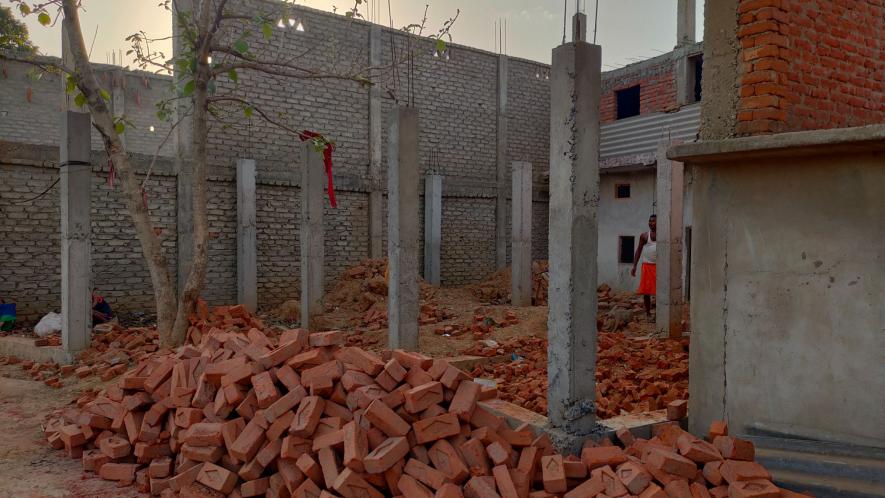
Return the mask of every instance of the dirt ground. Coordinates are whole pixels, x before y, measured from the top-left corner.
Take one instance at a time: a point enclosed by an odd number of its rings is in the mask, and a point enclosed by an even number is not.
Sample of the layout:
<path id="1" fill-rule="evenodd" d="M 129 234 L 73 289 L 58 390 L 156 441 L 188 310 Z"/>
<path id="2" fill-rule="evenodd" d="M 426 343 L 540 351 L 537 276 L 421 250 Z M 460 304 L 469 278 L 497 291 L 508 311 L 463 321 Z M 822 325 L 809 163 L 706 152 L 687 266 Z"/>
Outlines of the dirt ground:
<path id="1" fill-rule="evenodd" d="M 51 388 L 26 376 L 19 365 L 2 365 L 0 369 L 0 498 L 85 497 L 131 497 L 142 496 L 131 487 L 119 488 L 113 483 L 83 472 L 81 460 L 67 458 L 63 451 L 52 450 L 46 442 L 41 429 L 44 415 L 54 409 L 62 407 L 75 399 L 82 390 L 102 385 L 95 377 L 58 389 Z"/>

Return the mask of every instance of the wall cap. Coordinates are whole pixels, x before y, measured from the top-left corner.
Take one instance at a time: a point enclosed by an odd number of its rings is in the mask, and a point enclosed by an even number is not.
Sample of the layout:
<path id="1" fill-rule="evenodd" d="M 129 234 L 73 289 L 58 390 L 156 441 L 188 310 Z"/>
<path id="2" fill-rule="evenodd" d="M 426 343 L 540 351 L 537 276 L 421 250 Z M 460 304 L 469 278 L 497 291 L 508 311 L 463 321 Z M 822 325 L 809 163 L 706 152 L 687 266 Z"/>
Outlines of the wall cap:
<path id="1" fill-rule="evenodd" d="M 672 160 L 695 164 L 723 162 L 724 161 L 779 157 L 793 157 L 850 153 L 860 153 L 885 151 L 885 123 L 860 127 L 814 130 L 719 140 L 701 141 L 671 146 L 668 150 L 667 157 Z"/>

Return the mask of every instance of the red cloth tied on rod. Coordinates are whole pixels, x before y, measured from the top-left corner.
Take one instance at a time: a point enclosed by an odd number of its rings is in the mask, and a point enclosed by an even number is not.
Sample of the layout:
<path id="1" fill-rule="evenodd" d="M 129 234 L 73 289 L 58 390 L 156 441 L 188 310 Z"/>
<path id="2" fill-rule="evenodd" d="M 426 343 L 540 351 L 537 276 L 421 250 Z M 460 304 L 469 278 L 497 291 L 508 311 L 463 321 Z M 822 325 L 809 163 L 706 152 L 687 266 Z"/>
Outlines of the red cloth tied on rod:
<path id="1" fill-rule="evenodd" d="M 328 181 L 328 193 L 330 204 L 332 208 L 337 208 L 337 202 L 335 196 L 332 169 L 332 153 L 334 149 L 334 145 L 326 140 L 323 152 L 323 160 Z M 300 133 L 299 137 L 301 141 L 305 141 L 320 137 L 322 137 L 320 134 L 312 131 L 305 130 Z"/>

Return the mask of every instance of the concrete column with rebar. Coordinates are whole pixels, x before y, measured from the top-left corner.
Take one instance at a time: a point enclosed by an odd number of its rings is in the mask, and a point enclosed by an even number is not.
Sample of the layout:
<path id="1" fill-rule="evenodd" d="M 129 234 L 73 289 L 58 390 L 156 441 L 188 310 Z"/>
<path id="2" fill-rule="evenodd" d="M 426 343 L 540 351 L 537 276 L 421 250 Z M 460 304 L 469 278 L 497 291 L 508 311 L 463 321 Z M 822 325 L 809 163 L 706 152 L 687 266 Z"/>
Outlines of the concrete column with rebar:
<path id="1" fill-rule="evenodd" d="M 299 232 L 300 245 L 301 327 L 310 329 L 313 324 L 313 319 L 324 311 L 323 305 L 324 285 L 324 227 L 323 223 L 324 193 L 326 182 L 322 153 L 317 151 L 312 143 L 308 142 L 301 146 L 302 158 L 302 179 L 300 188 L 301 202 L 301 216 Z"/>
<path id="2" fill-rule="evenodd" d="M 512 166 L 512 192 L 511 201 L 512 223 L 511 233 L 512 243 L 511 301 L 513 306 L 530 306 L 532 302 L 532 176 L 532 164 L 528 162 L 514 162 Z"/>

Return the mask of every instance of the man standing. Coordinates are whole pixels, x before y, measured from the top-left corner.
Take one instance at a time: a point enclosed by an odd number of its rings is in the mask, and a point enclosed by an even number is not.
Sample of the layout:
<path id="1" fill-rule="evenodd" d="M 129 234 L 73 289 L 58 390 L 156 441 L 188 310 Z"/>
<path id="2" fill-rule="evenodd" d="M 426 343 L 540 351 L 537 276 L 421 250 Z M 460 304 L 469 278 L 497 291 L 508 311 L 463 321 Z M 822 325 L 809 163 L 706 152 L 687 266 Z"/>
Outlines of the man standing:
<path id="1" fill-rule="evenodd" d="M 644 303 L 647 317 L 651 318 L 651 296 L 656 295 L 656 215 L 652 214 L 648 221 L 649 231 L 645 233 L 641 234 L 638 246 L 635 253 L 633 266 L 630 275 L 635 277 L 638 262 L 642 262 L 640 277 L 640 281 L 637 293 L 643 295 Z"/>

